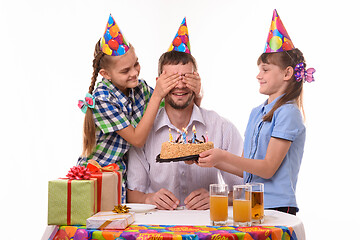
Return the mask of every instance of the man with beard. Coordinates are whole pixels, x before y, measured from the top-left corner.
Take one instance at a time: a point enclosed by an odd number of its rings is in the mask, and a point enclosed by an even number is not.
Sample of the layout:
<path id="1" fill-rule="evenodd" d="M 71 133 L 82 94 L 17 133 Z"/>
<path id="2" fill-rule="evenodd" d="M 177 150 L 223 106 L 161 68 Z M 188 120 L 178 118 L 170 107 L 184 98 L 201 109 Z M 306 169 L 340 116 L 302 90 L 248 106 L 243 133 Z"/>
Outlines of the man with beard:
<path id="1" fill-rule="evenodd" d="M 242 179 L 234 175 L 212 168 L 201 168 L 194 164 L 188 164 L 184 162 L 156 163 L 156 157 L 160 152 L 162 143 L 169 140 L 169 129 L 176 137 L 177 130 L 187 129 L 189 139 L 192 135 L 191 127 L 196 126 L 197 139 L 202 139 L 202 135 L 207 136 L 209 140 L 214 142 L 214 147 L 223 149 L 238 155 L 242 154 L 243 141 L 238 131 L 234 125 L 214 112 L 201 108 L 194 104 L 195 95 L 191 89 L 196 89 L 201 79 L 197 73 L 197 64 L 192 55 L 183 52 L 171 51 L 163 54 L 159 60 L 159 77 L 164 77 L 179 73 L 183 78 L 169 93 L 165 98 L 165 107 L 159 110 L 152 129 L 143 148 L 132 147 L 129 151 L 129 155 L 127 179 L 127 202 L 154 204 L 159 209 L 172 210 L 185 205 L 187 209 L 209 209 L 209 184 L 225 182 L 231 191 L 233 185 L 242 184 Z"/>

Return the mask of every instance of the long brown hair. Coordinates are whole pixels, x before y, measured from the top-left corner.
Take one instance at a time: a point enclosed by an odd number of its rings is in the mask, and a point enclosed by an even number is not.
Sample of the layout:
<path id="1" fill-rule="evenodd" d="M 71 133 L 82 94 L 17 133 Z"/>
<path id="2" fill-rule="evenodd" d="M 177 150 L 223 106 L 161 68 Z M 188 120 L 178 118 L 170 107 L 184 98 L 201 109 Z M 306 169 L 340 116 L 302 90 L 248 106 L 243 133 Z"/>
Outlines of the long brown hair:
<path id="1" fill-rule="evenodd" d="M 304 57 L 302 53 L 299 49 L 295 48 L 295 49 L 287 51 L 282 52 L 270 53 L 263 53 L 258 59 L 257 64 L 259 65 L 262 63 L 273 64 L 279 66 L 283 70 L 290 66 L 294 69 L 298 63 L 303 62 L 306 69 L 306 65 Z M 303 106 L 303 81 L 297 82 L 295 79 L 294 73 L 290 80 L 287 88 L 284 95 L 275 103 L 273 107 L 263 118 L 264 121 L 271 121 L 274 113 L 278 108 L 285 104 L 289 102 L 295 102 L 303 114 L 305 120 L 305 114 Z"/>
<path id="2" fill-rule="evenodd" d="M 82 155 L 86 157 L 90 156 L 92 153 L 96 143 L 96 138 L 95 134 L 96 132 L 96 128 L 93 115 L 93 112 L 91 108 L 88 108 L 85 115 L 83 131 L 83 151 Z M 100 46 L 100 40 L 96 43 L 95 47 L 93 63 L 93 74 L 91 78 L 91 82 L 88 93 L 92 94 L 94 90 L 96 81 L 100 70 L 108 67 L 110 63 L 110 57 L 103 53 Z"/>

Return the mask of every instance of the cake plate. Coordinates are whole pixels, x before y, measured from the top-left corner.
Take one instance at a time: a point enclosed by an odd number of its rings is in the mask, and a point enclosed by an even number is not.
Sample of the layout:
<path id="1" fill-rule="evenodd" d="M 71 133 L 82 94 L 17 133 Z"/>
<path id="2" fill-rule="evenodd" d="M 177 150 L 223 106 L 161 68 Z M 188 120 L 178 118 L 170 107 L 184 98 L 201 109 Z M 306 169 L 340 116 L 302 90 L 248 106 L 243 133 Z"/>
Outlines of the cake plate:
<path id="1" fill-rule="evenodd" d="M 165 162 L 173 162 L 186 161 L 190 161 L 192 160 L 198 162 L 199 155 L 192 155 L 181 157 L 176 158 L 172 158 L 164 159 L 160 158 L 160 153 L 156 158 L 156 162 L 164 163 Z"/>

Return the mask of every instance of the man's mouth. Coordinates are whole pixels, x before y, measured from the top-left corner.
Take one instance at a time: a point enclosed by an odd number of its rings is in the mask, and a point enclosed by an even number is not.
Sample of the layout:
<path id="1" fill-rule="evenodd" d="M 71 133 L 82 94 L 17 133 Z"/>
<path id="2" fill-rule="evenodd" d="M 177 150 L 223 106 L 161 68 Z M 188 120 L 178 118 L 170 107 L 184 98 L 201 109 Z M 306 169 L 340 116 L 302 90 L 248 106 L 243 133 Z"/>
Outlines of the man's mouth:
<path id="1" fill-rule="evenodd" d="M 173 92 L 172 94 L 176 96 L 183 96 L 189 94 L 186 92 Z"/>

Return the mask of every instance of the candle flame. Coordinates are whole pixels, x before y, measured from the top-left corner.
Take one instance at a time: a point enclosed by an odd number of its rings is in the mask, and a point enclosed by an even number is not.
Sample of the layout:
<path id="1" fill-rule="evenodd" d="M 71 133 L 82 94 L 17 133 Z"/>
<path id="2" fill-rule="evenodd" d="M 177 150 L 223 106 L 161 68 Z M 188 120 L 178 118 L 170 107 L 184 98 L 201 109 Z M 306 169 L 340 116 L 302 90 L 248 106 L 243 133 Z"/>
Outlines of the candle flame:
<path id="1" fill-rule="evenodd" d="M 195 134 L 196 133 L 196 129 L 194 124 L 192 130 Z"/>

